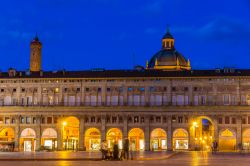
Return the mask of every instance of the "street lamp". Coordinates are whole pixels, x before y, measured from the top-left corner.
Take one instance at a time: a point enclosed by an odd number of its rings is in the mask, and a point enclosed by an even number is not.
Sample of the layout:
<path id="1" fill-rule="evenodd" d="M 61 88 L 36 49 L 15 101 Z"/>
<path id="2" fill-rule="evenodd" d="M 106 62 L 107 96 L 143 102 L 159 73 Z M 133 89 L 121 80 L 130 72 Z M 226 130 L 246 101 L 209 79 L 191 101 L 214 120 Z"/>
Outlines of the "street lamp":
<path id="1" fill-rule="evenodd" d="M 63 139 L 64 141 L 64 129 L 67 124 L 67 122 L 65 121 L 63 121 L 62 126 Z M 67 139 L 66 139 L 64 144 L 65 148 L 66 151 L 67 148 Z M 66 136 L 65 134 L 66 138 L 68 137 Z"/>
<path id="2" fill-rule="evenodd" d="M 195 120 L 193 123 L 195 137 L 195 148 L 197 148 L 196 145 L 197 147 L 196 143 L 197 143 L 196 133 L 196 129 L 198 126 L 198 124 Z"/>

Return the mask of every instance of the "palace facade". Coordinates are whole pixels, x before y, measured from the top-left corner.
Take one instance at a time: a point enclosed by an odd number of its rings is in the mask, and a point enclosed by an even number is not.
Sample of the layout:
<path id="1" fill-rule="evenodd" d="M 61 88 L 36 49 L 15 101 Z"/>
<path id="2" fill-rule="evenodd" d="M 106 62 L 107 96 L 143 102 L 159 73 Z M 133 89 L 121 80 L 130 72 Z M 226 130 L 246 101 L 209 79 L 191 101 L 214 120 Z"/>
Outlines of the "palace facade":
<path id="1" fill-rule="evenodd" d="M 64 150 L 76 150 L 99 151 L 101 140 L 107 140 L 110 149 L 117 140 L 120 149 L 124 138 L 129 138 L 132 149 L 136 151 L 151 150 L 210 150 L 213 141 L 217 141 L 221 151 L 230 151 L 237 150 L 240 144 L 245 149 L 250 148 L 250 70 L 242 70 L 229 68 L 210 70 L 193 70 L 189 60 L 176 50 L 173 37 L 168 30 L 162 39 L 162 48 L 146 64 L 145 68 L 138 66 L 132 70 L 113 70 L 97 69 L 85 71 L 41 71 L 41 56 L 42 44 L 36 36 L 30 44 L 30 71 L 17 71 L 11 67 L 7 72 L 0 72 L 0 150 L 7 151 Z"/>

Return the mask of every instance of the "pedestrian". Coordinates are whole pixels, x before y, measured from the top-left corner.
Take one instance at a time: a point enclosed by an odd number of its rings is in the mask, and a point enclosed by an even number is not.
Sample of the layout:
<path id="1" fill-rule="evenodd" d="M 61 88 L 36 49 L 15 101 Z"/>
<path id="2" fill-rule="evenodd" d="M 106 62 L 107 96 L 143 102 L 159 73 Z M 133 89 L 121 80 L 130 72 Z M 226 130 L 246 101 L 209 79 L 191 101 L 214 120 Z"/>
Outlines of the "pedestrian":
<path id="1" fill-rule="evenodd" d="M 124 159 L 127 159 L 128 161 L 129 157 L 129 142 L 128 138 L 125 138 L 123 146 L 124 152 Z"/>
<path id="2" fill-rule="evenodd" d="M 115 160 L 119 160 L 119 150 L 117 141 L 116 140 L 113 146 L 113 159 Z"/>
<path id="3" fill-rule="evenodd" d="M 106 140 L 103 140 L 101 144 L 101 150 L 102 156 L 102 160 L 106 160 L 107 158 L 107 145 Z"/>

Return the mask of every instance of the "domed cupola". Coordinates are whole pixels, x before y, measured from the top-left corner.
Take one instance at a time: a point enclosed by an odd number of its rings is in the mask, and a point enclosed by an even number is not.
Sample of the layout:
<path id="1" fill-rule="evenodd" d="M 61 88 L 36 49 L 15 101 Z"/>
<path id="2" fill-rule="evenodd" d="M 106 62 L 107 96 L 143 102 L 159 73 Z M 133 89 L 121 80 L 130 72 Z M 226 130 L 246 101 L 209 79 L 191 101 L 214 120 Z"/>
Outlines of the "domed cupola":
<path id="1" fill-rule="evenodd" d="M 152 69 L 171 70 L 190 70 L 191 68 L 190 62 L 189 59 L 187 61 L 184 56 L 176 50 L 174 46 L 175 42 L 174 38 L 170 32 L 168 28 L 167 31 L 165 35 L 163 36 L 162 41 L 162 49 L 155 54 L 147 64 L 146 67 L 148 69 Z"/>

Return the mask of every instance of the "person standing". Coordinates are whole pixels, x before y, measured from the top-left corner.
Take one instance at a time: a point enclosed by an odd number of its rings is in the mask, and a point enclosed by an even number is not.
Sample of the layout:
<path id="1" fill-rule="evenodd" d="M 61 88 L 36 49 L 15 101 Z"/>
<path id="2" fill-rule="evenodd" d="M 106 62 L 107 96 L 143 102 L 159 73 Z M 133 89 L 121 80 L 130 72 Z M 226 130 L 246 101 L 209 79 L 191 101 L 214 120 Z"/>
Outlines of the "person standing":
<path id="1" fill-rule="evenodd" d="M 113 159 L 115 160 L 119 160 L 119 150 L 117 141 L 115 141 L 113 148 Z"/>

